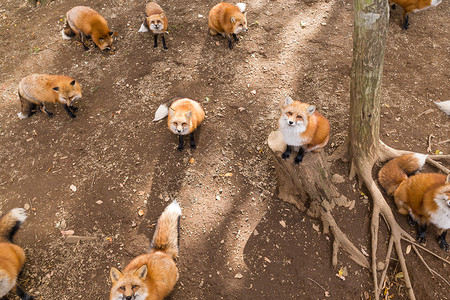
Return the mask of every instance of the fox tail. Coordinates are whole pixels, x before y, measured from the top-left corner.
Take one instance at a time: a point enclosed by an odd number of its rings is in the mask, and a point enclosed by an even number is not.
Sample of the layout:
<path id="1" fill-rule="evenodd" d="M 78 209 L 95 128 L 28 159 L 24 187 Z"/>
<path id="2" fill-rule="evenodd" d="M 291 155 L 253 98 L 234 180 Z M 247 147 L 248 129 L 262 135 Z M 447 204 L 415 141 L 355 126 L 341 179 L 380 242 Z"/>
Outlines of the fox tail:
<path id="1" fill-rule="evenodd" d="M 10 211 L 4 215 L 0 218 L 0 242 L 12 242 L 13 237 L 27 217 L 25 211 L 25 209 L 21 208 L 15 208 Z"/>

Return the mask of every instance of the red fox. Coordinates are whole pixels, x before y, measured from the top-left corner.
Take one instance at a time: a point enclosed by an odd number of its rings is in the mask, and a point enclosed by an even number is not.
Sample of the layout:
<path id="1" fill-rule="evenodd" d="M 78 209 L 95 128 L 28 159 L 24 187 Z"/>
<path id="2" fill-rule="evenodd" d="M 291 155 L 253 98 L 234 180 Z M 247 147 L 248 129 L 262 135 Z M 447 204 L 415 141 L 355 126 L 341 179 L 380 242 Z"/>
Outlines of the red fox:
<path id="1" fill-rule="evenodd" d="M 37 107 L 44 112 L 51 118 L 53 114 L 46 109 L 45 103 L 61 103 L 71 118 L 76 118 L 75 112 L 77 111 L 77 107 L 73 106 L 74 102 L 82 96 L 80 84 L 74 79 L 70 77 L 61 75 L 37 74 L 33 74 L 23 78 L 19 84 L 19 88 L 18 92 L 21 103 L 21 112 L 17 115 L 22 119 L 27 118 L 34 113 Z"/>
<path id="2" fill-rule="evenodd" d="M 158 220 L 155 232 L 150 247 L 150 253 L 138 256 L 131 261 L 122 273 L 115 268 L 111 268 L 110 275 L 113 284 L 110 295 L 110 300 L 122 300 L 126 299 L 143 300 L 157 300 L 162 299 L 170 293 L 178 280 L 179 275 L 177 267 L 174 260 L 178 257 L 179 246 L 178 242 L 179 232 L 179 224 L 181 213 L 180 205 L 174 200 L 164 211 Z"/>
<path id="3" fill-rule="evenodd" d="M 446 100 L 448 101 L 436 102 L 434 102 L 443 112 L 450 116 L 450 100 Z"/>
<path id="4" fill-rule="evenodd" d="M 299 149 L 294 161 L 295 164 L 299 164 L 303 159 L 305 153 L 313 151 L 315 152 L 322 148 L 328 143 L 330 132 L 330 125 L 328 121 L 323 115 L 316 111 L 315 106 L 299 102 L 301 101 L 295 101 L 290 97 L 285 98 L 285 105 L 278 123 L 284 142 L 288 145 L 286 151 L 282 154 L 282 158 L 286 159 L 290 156 L 293 146 Z"/>
<path id="5" fill-rule="evenodd" d="M 76 6 L 67 12 L 65 28 L 61 31 L 63 39 L 70 39 L 75 35 L 79 37 L 83 45 L 85 50 L 89 49 L 85 42 L 87 38 L 91 38 L 95 45 L 102 50 L 108 49 L 109 50 L 114 50 L 112 45 L 113 41 L 113 36 L 117 36 L 117 32 L 114 33 L 110 30 L 104 17 L 90 7 L 82 6 Z"/>
<path id="6" fill-rule="evenodd" d="M 378 174 L 378 178 L 381 185 L 389 195 L 393 195 L 399 214 L 408 215 L 408 220 L 411 225 L 418 223 L 417 230 L 417 239 L 421 242 L 425 242 L 426 230 L 428 223 L 434 224 L 441 232 L 437 241 L 442 249 L 448 250 L 449 246 L 446 240 L 446 232 L 450 227 L 450 175 L 446 179 L 446 175 L 437 173 L 425 173 L 414 175 L 408 178 L 406 174 L 411 174 L 420 170 L 424 164 L 427 156 L 422 154 L 409 154 L 395 158 L 382 167 Z"/>
<path id="7" fill-rule="evenodd" d="M 165 40 L 164 34 L 168 27 L 168 21 L 166 15 L 158 4 L 153 2 L 151 2 L 146 5 L 145 13 L 146 11 L 146 17 L 144 21 L 139 30 L 139 32 L 148 32 L 150 29 L 154 35 L 154 47 L 157 48 L 157 36 L 161 34 L 162 44 L 163 42 L 163 47 L 166 51 L 168 49 L 166 45 Z"/>
<path id="8" fill-rule="evenodd" d="M 426 9 L 432 6 L 436 6 L 440 4 L 442 0 L 389 0 L 389 4 L 390 4 L 392 9 L 396 8 L 396 4 L 400 5 L 403 9 L 403 30 L 404 30 L 408 29 L 409 25 L 409 13 L 418 11 Z"/>
<path id="9" fill-rule="evenodd" d="M 16 282 L 19 274 L 23 266 L 26 259 L 25 254 L 22 248 L 12 243 L 13 237 L 27 217 L 23 208 L 15 208 L 0 218 L 0 299 L 15 287 L 16 294 L 23 300 L 30 300 L 34 298 L 26 293 Z"/>
<path id="10" fill-rule="evenodd" d="M 171 131 L 179 136 L 179 145 L 177 150 L 182 151 L 184 142 L 182 136 L 190 134 L 190 148 L 196 148 L 194 137 L 194 132 L 204 119 L 205 113 L 203 109 L 198 102 L 187 98 L 175 97 L 170 99 L 165 103 L 159 106 L 158 110 L 156 111 L 154 121 L 158 121 L 164 118 L 168 115 L 168 126 Z"/>
<path id="11" fill-rule="evenodd" d="M 212 8 L 209 13 L 208 25 L 209 29 L 211 35 L 217 35 L 219 34 L 228 39 L 228 45 L 231 50 L 233 46 L 231 39 L 232 35 L 236 43 L 238 40 L 237 34 L 243 32 L 247 32 L 248 29 L 247 24 L 246 13 L 243 13 L 246 7 L 245 3 L 239 3 L 235 5 L 223 2 L 221 2 Z"/>

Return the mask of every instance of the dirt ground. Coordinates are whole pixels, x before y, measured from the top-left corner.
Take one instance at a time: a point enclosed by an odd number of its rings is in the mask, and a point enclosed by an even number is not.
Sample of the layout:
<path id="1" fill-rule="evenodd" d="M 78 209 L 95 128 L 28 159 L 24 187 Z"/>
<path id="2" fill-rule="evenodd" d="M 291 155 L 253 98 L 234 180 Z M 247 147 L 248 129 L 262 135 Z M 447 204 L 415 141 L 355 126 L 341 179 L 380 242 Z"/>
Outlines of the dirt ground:
<path id="1" fill-rule="evenodd" d="M 145 1 L 127 0 L 71 1 L 57 0 L 36 8 L 21 0 L 3 0 L 0 4 L 0 92 L 0 209 L 4 212 L 15 207 L 28 207 L 29 217 L 16 238 L 16 243 L 24 247 L 28 257 L 20 282 L 36 299 L 107 299 L 110 287 L 109 270 L 112 266 L 123 268 L 133 257 L 147 251 L 157 217 L 173 199 L 178 199 L 183 211 L 181 226 L 180 279 L 169 299 L 325 299 L 328 292 L 331 299 L 363 299 L 373 291 L 370 272 L 357 266 L 341 252 L 337 269 L 331 266 L 331 237 L 320 234 L 320 223 L 277 199 L 275 174 L 266 142 L 269 133 L 276 128 L 281 104 L 286 96 L 314 104 L 330 121 L 333 131 L 325 153 L 331 154 L 347 136 L 349 100 L 349 80 L 352 52 L 352 1 L 251 0 L 247 3 L 249 30 L 232 50 L 228 50 L 226 40 L 208 35 L 207 12 L 217 2 L 204 0 L 189 1 L 169 0 L 159 1 L 169 18 L 168 51 L 153 48 L 152 35 L 137 32 L 143 19 Z M 438 144 L 450 138 L 450 119 L 435 107 L 433 101 L 450 100 L 450 38 L 446 24 L 450 22 L 450 3 L 444 0 L 440 6 L 411 15 L 411 26 L 406 32 L 401 30 L 401 7 L 392 12 L 389 24 L 382 91 L 381 134 L 383 141 L 395 148 L 426 152 L 429 137 L 432 133 L 432 151 L 450 152 L 449 142 Z M 48 106 L 55 115 L 52 119 L 39 112 L 25 121 L 18 119 L 19 103 L 17 92 L 19 80 L 30 73 L 64 74 L 76 78 L 83 86 L 83 98 L 78 105 L 77 119 L 71 120 L 60 106 Z M 119 32 L 114 55 L 92 48 L 86 53 L 78 42 L 62 40 L 60 33 L 67 11 L 75 5 L 89 5 L 105 16 L 113 30 Z M 168 129 L 165 122 L 150 122 L 158 105 L 172 96 L 185 96 L 199 101 L 208 114 L 197 135 L 197 150 L 176 151 L 177 139 Z M 362 195 L 355 181 L 346 181 L 337 187 L 356 204 L 353 209 L 341 208 L 335 211 L 335 216 L 356 246 L 369 253 L 369 223 L 370 201 Z M 414 253 L 406 256 L 418 299 L 449 299 L 449 286 L 439 278 L 432 278 Z M 394 262 L 389 271 L 388 295 L 398 299 L 405 298 L 404 281 L 396 275 L 401 270 Z M 425 255 L 431 267 L 449 281 L 450 266 Z M 435 229 L 430 227 L 428 248 L 448 259 L 450 255 L 437 247 Z M 73 230 L 77 236 L 93 239 L 69 244 L 60 230 Z M 347 178 L 349 165 L 338 161 L 331 170 Z M 379 251 L 381 256 L 385 245 L 386 228 L 382 229 Z M 395 214 L 401 225 L 412 232 L 403 216 Z M 335 275 L 345 267 L 345 281 Z M 141 208 L 145 216 L 137 215 Z"/>

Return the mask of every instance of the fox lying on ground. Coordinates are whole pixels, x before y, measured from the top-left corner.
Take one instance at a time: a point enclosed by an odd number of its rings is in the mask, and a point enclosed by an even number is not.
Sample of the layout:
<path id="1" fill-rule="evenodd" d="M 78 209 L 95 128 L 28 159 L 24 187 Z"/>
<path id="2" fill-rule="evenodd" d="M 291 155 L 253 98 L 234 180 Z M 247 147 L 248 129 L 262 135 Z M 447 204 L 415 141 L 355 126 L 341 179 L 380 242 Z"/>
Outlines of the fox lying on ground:
<path id="1" fill-rule="evenodd" d="M 411 225 L 418 223 L 417 230 L 417 239 L 421 242 L 425 242 L 426 230 L 428 223 L 434 224 L 441 232 L 438 238 L 439 246 L 447 251 L 449 246 L 446 240 L 446 233 L 450 226 L 450 176 L 438 173 L 425 173 L 414 175 L 408 178 L 407 174 L 412 174 L 420 170 L 423 166 L 426 160 L 426 155 L 414 153 L 405 155 L 395 158 L 382 167 L 378 174 L 379 183 L 389 195 L 394 195 L 394 199 L 400 214 L 408 215 L 408 220 Z"/>
<path id="2" fill-rule="evenodd" d="M 108 49 L 109 50 L 114 50 L 112 45 L 113 41 L 113 37 L 117 35 L 117 32 L 114 33 L 110 30 L 104 17 L 90 7 L 82 6 L 76 6 L 67 12 L 65 28 L 62 31 L 62 37 L 65 39 L 70 39 L 74 36 L 78 36 L 86 51 L 89 49 L 85 42 L 87 38 L 91 38 L 95 45 L 102 50 Z"/>
<path id="3" fill-rule="evenodd" d="M 23 266 L 26 259 L 25 254 L 22 248 L 12 243 L 13 237 L 27 217 L 23 208 L 15 208 L 0 218 L 0 299 L 11 290 L 15 288 L 16 294 L 23 300 L 32 300 L 34 298 L 26 293 L 17 283 L 17 278 Z"/>
<path id="4" fill-rule="evenodd" d="M 154 121 L 158 121 L 168 116 L 168 126 L 171 131 L 179 136 L 179 145 L 177 149 L 181 152 L 184 143 L 183 138 L 184 135 L 190 135 L 190 148 L 196 148 L 194 137 L 194 132 L 204 119 L 205 113 L 203 109 L 198 102 L 187 98 L 175 97 L 165 103 L 159 106 L 158 110 L 156 111 Z"/>
<path id="5" fill-rule="evenodd" d="M 305 153 L 313 151 L 315 152 L 324 147 L 328 143 L 330 132 L 330 125 L 327 119 L 316 110 L 315 106 L 295 101 L 288 96 L 285 100 L 285 105 L 282 113 L 279 119 L 279 129 L 282 135 L 284 141 L 287 145 L 286 151 L 282 155 L 282 159 L 287 159 L 290 155 L 293 147 L 299 148 L 298 153 L 294 161 L 295 164 L 299 164 L 303 159 Z"/>
<path id="6" fill-rule="evenodd" d="M 173 289 L 179 277 L 178 269 L 174 261 L 178 256 L 179 247 L 178 243 L 179 231 L 179 224 L 181 213 L 180 207 L 175 200 L 166 208 L 158 220 L 155 232 L 150 247 L 150 253 L 138 256 L 131 261 L 122 273 L 115 268 L 111 268 L 110 275 L 113 284 L 110 295 L 110 300 L 122 300 L 126 299 L 141 300 L 160 300 L 167 296 Z"/>
<path id="7" fill-rule="evenodd" d="M 50 117 L 54 115 L 46 109 L 45 103 L 61 103 L 68 114 L 72 119 L 77 116 L 73 113 L 77 111 L 77 108 L 73 106 L 74 101 L 81 98 L 82 94 L 80 84 L 74 79 L 70 77 L 61 75 L 37 74 L 33 74 L 23 78 L 19 84 L 19 90 L 18 92 L 21 103 L 21 112 L 17 115 L 22 119 L 27 118 L 33 114 L 37 107 L 44 112 Z"/>
<path id="8" fill-rule="evenodd" d="M 144 21 L 139 30 L 139 32 L 148 32 L 150 29 L 154 35 L 154 47 L 157 48 L 157 39 L 158 35 L 161 35 L 162 43 L 163 43 L 163 47 L 166 51 L 168 49 L 166 45 L 164 35 L 168 27 L 168 21 L 166 15 L 158 4 L 153 2 L 151 2 L 146 5 L 145 13 L 146 11 L 146 17 Z"/>

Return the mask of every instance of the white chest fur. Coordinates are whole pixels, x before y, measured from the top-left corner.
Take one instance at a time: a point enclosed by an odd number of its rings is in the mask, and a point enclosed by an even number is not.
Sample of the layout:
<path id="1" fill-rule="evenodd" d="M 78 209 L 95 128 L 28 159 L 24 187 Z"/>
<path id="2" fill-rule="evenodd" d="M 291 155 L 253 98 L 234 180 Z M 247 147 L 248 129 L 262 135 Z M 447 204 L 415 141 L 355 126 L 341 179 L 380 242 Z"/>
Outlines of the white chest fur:
<path id="1" fill-rule="evenodd" d="M 280 131 L 282 134 L 283 139 L 286 144 L 292 146 L 304 146 L 307 141 L 303 138 L 301 137 L 301 133 L 305 132 L 304 127 L 294 126 L 290 126 L 283 121 L 280 121 L 279 127 Z"/>
<path id="2" fill-rule="evenodd" d="M 450 209 L 443 201 L 439 201 L 438 204 L 438 209 L 436 213 L 431 216 L 430 222 L 434 224 L 437 227 L 441 229 L 450 229 Z"/>

